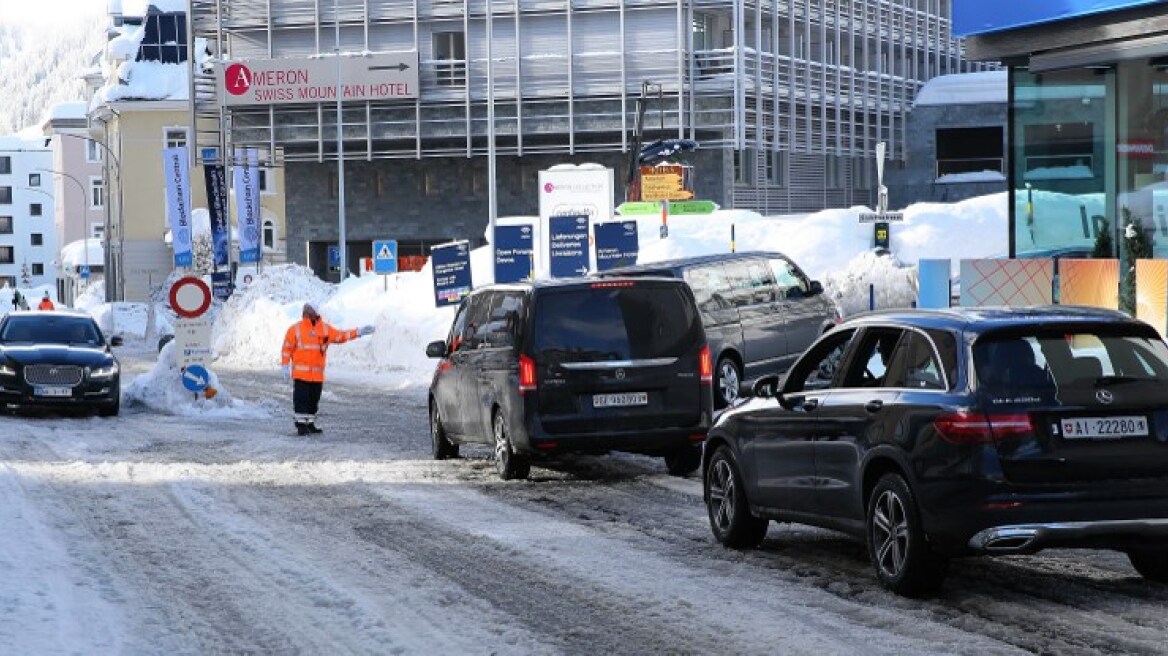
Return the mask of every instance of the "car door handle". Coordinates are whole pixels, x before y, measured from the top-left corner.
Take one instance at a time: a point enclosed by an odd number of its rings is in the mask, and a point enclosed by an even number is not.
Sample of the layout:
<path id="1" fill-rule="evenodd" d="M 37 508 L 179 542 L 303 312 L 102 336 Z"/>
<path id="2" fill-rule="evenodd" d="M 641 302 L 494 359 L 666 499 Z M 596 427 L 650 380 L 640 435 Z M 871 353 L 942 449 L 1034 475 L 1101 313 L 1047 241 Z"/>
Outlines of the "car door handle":
<path id="1" fill-rule="evenodd" d="M 883 400 L 873 400 L 868 402 L 865 406 L 865 410 L 870 413 L 875 413 L 881 410 L 883 406 Z"/>
<path id="2" fill-rule="evenodd" d="M 804 411 L 812 411 L 818 408 L 819 403 L 818 399 L 807 399 L 803 401 L 801 406 Z"/>

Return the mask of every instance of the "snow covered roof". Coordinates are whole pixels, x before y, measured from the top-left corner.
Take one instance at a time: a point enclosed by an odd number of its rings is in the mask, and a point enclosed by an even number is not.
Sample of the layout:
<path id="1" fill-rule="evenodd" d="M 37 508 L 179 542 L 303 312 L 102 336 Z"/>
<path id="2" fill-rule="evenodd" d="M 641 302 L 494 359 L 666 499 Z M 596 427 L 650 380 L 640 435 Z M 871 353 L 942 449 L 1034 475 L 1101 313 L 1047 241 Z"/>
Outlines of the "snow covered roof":
<path id="1" fill-rule="evenodd" d="M 0 149 L 16 151 L 40 151 L 49 152 L 49 148 L 44 145 L 44 136 L 40 131 L 39 127 L 28 128 L 14 135 L 0 135 Z"/>
<path id="2" fill-rule="evenodd" d="M 1007 103 L 1007 71 L 999 70 L 938 76 L 929 80 L 918 93 L 914 106 L 927 106 L 998 103 L 1003 104 Z"/>
<path id="3" fill-rule="evenodd" d="M 185 12 L 187 0 L 109 0 L 109 13 L 114 14 L 120 14 L 124 16 L 146 16 L 148 12 L 148 7 L 153 6 L 159 13 Z"/>
<path id="4" fill-rule="evenodd" d="M 84 265 L 95 266 L 103 266 L 104 260 L 104 250 L 102 240 L 94 238 L 71 242 L 62 247 L 60 253 L 60 259 L 63 268 L 68 269 Z"/>
<path id="5" fill-rule="evenodd" d="M 57 103 L 50 108 L 49 113 L 48 120 L 75 119 L 85 119 L 87 115 L 87 103 L 84 101 L 70 101 Z"/>

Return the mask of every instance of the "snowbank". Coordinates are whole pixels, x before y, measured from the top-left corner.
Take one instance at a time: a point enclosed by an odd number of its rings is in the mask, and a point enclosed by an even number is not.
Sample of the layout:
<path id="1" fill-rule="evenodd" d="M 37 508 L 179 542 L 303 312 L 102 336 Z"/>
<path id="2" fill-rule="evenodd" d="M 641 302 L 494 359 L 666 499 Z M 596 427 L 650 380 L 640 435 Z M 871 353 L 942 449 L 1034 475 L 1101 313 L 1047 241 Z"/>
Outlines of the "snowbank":
<path id="1" fill-rule="evenodd" d="M 221 384 L 214 372 L 209 372 L 208 387 L 216 389 L 215 397 L 208 399 L 202 394 L 197 394 L 183 387 L 183 372 L 173 364 L 173 341 L 162 348 L 156 363 L 148 373 L 137 376 L 127 385 L 123 386 L 122 397 L 123 406 L 142 405 L 156 412 L 188 416 L 195 415 L 206 417 L 245 417 L 265 418 L 270 415 L 264 408 L 235 399 Z"/>

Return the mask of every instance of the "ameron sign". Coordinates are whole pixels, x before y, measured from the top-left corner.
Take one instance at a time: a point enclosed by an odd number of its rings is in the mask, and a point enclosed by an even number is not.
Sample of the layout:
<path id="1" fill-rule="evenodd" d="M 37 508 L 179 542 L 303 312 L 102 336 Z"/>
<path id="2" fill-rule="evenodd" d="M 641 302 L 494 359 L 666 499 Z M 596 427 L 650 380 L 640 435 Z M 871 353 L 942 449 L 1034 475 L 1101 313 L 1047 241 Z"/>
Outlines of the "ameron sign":
<path id="1" fill-rule="evenodd" d="M 228 62 L 217 65 L 218 93 L 224 104 L 229 106 L 329 102 L 337 101 L 337 61 L 331 56 L 311 58 L 257 59 Z M 355 101 L 418 98 L 418 55 L 416 51 L 347 56 L 342 54 L 340 70 L 342 100 Z"/>
<path id="2" fill-rule="evenodd" d="M 1134 139 L 1117 143 L 1117 155 L 1131 159 L 1150 159 L 1155 157 L 1155 142 L 1151 139 Z"/>

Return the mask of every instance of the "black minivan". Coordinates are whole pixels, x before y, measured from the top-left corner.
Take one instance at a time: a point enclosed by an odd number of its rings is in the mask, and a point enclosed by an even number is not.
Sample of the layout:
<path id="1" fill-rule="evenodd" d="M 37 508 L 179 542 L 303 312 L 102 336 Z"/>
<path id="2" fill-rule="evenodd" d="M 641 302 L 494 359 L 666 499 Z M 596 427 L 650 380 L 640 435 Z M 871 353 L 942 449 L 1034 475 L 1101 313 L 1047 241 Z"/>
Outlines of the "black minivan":
<path id="1" fill-rule="evenodd" d="M 689 257 L 605 271 L 604 276 L 665 276 L 684 279 L 691 287 L 700 312 L 715 364 L 714 399 L 716 409 L 728 406 L 758 377 L 784 372 L 798 356 L 822 334 L 841 320 L 835 304 L 824 294 L 821 282 L 809 278 L 790 258 L 779 252 L 754 251 Z"/>
<path id="2" fill-rule="evenodd" d="M 576 279 L 490 286 L 473 292 L 459 306 L 447 339 L 428 344 L 426 353 L 439 359 L 430 388 L 429 399 L 433 455 L 437 460 L 457 456 L 460 442 L 493 443 L 498 473 L 504 479 L 528 477 L 532 458 L 564 452 L 601 453 L 612 450 L 663 456 L 670 474 L 687 475 L 700 465 L 701 446 L 712 419 L 712 361 L 697 307 L 689 287 L 676 279 L 640 278 L 632 279 Z"/>

